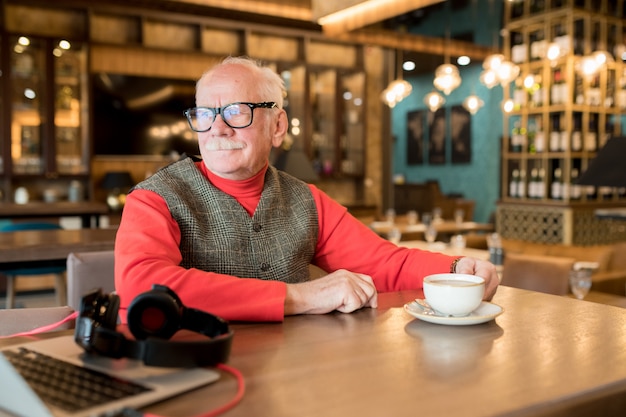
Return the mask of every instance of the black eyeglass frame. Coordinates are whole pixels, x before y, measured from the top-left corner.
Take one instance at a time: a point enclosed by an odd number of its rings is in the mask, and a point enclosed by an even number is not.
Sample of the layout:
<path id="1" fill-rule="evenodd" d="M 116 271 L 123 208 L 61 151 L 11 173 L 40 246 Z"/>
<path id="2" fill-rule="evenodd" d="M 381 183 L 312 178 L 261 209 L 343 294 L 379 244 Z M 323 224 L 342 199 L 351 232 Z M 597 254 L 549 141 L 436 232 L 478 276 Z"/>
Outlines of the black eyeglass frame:
<path id="1" fill-rule="evenodd" d="M 196 132 L 205 132 L 210 130 L 218 115 L 220 115 L 226 125 L 234 129 L 246 128 L 252 124 L 254 116 L 254 109 L 259 108 L 265 108 L 270 109 L 279 107 L 276 102 L 262 102 L 258 103 L 242 102 L 233 102 L 220 107 L 213 108 L 209 107 L 196 107 L 187 109 L 183 112 L 187 119 L 189 125 L 192 130 Z M 223 110 L 228 107 L 239 104 L 246 105 L 251 109 L 250 122 L 243 126 L 232 126 L 227 119 L 223 117 Z M 193 127 L 191 112 L 198 109 L 211 110 L 214 114 L 213 120 L 208 128 L 203 130 L 198 130 Z"/>

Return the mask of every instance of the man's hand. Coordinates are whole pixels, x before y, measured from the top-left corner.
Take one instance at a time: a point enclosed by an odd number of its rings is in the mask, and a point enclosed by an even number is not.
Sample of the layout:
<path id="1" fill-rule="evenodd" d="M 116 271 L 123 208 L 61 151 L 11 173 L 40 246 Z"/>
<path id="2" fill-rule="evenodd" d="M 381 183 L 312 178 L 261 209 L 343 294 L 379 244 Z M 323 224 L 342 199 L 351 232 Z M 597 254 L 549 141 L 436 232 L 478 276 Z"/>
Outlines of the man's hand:
<path id="1" fill-rule="evenodd" d="M 320 278 L 303 283 L 293 284 L 287 284 L 287 292 L 285 302 L 285 315 L 306 314 L 324 314 L 335 310 L 346 313 L 350 313 L 363 307 L 377 308 L 377 291 L 370 276 L 351 272 L 346 270 L 339 270 Z"/>
<path id="2" fill-rule="evenodd" d="M 463 257 L 457 263 L 455 271 L 457 273 L 474 275 L 479 276 L 485 279 L 485 291 L 484 300 L 491 300 L 495 294 L 500 282 L 500 279 L 497 273 L 495 266 L 490 262 L 469 257 Z"/>

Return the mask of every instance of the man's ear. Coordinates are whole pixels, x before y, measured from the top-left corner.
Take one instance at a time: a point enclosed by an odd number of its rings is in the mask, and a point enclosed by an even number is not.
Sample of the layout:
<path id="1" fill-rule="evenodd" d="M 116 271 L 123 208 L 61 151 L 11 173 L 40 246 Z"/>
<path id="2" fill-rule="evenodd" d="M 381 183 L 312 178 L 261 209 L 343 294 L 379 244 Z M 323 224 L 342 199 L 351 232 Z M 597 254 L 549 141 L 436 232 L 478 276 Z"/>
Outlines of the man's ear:
<path id="1" fill-rule="evenodd" d="M 286 112 L 284 109 L 280 109 L 280 112 L 275 120 L 274 129 L 272 140 L 272 147 L 280 147 L 288 131 L 289 124 Z"/>

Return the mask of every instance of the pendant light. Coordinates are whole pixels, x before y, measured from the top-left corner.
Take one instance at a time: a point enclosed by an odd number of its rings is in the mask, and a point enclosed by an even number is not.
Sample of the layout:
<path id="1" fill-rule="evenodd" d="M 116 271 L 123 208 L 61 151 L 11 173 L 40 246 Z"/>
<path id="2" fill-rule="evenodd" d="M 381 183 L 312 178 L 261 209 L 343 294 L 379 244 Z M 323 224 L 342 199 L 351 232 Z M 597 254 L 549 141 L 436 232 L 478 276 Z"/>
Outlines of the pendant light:
<path id="1" fill-rule="evenodd" d="M 457 67 L 451 64 L 448 63 L 440 65 L 436 70 L 435 73 L 435 78 L 433 84 L 437 89 L 441 91 L 446 95 L 448 95 L 461 84 L 461 79 L 459 71 Z"/>
<path id="2" fill-rule="evenodd" d="M 484 106 L 484 101 L 474 94 L 473 94 L 469 96 L 463 101 L 462 106 L 469 112 L 473 115 Z"/>
<path id="3" fill-rule="evenodd" d="M 403 56 L 402 51 L 396 51 L 396 62 L 395 67 L 397 75 L 397 78 L 391 82 L 381 94 L 381 99 L 391 108 L 395 107 L 395 105 L 410 95 L 412 91 L 412 86 L 410 83 L 403 79 L 402 72 L 402 62 Z"/>
<path id="4" fill-rule="evenodd" d="M 427 94 L 424 98 L 424 102 L 429 108 L 431 112 L 435 112 L 445 104 L 445 99 L 442 95 L 435 91 L 431 91 L 433 92 Z"/>
<path id="5" fill-rule="evenodd" d="M 446 96 L 448 95 L 461 84 L 462 80 L 458 68 L 454 65 L 450 64 L 450 61 L 448 52 L 449 30 L 446 30 L 445 61 L 445 63 L 437 67 L 435 71 L 435 77 L 433 81 L 434 87 L 443 92 Z"/>

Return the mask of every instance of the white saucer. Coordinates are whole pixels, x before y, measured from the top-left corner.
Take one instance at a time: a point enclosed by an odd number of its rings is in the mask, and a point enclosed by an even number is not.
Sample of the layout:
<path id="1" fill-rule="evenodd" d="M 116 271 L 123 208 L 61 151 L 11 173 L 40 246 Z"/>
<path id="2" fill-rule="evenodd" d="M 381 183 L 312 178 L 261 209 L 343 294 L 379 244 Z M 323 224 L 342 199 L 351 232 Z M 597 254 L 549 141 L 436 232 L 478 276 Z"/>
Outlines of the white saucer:
<path id="1" fill-rule="evenodd" d="M 432 323 L 447 325 L 473 325 L 487 322 L 492 320 L 504 312 L 503 308 L 495 304 L 487 302 L 482 302 L 480 306 L 467 316 L 459 317 L 443 316 L 431 309 L 424 299 L 419 299 L 404 305 L 404 309 L 411 315 L 421 320 Z"/>

